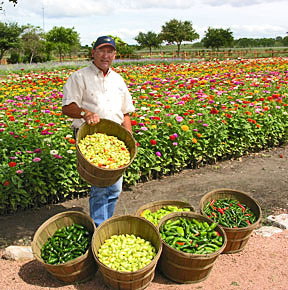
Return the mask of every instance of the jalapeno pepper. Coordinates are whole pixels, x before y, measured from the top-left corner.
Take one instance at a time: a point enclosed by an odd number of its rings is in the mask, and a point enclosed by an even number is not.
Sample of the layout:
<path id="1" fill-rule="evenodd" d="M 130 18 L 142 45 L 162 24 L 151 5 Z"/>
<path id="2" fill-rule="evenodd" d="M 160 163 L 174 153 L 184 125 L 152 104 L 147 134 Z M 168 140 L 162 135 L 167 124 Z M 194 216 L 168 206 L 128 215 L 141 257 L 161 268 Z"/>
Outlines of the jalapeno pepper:
<path id="1" fill-rule="evenodd" d="M 164 224 L 160 227 L 160 233 L 162 240 L 175 249 L 181 251 L 188 253 L 206 254 L 215 251 L 219 250 L 223 244 L 223 239 L 221 235 L 216 231 L 215 232 L 216 223 L 201 222 L 196 219 L 192 218 L 181 218 L 183 217 L 173 220 L 169 220 Z M 220 235 L 221 239 L 218 239 Z"/>
<path id="2" fill-rule="evenodd" d="M 43 246 L 41 250 L 41 256 L 44 262 L 50 264 L 59 264 L 64 263 L 80 256 L 86 252 L 90 244 L 91 240 L 91 235 L 83 225 L 74 224 L 57 230 L 52 237 L 51 236 Z"/>

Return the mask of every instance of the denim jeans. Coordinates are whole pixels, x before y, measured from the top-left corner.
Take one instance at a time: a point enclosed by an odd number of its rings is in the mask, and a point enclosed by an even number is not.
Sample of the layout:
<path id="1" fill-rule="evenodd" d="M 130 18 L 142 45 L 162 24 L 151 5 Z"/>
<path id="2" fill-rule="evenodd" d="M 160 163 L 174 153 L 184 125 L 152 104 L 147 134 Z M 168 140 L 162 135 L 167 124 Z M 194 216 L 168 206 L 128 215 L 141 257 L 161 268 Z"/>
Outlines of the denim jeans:
<path id="1" fill-rule="evenodd" d="M 114 211 L 117 201 L 122 190 L 122 186 L 123 176 L 114 184 L 108 187 L 101 188 L 95 186 L 91 186 L 89 202 L 90 210 L 90 216 L 94 221 L 97 227 L 103 222 L 109 218 L 113 216 Z"/>

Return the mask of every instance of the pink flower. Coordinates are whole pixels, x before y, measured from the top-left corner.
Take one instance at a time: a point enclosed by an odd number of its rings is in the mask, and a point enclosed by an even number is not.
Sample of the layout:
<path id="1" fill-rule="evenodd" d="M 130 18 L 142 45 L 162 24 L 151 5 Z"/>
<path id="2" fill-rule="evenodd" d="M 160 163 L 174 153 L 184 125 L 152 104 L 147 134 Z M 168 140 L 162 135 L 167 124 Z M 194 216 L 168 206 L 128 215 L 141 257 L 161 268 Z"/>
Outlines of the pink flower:
<path id="1" fill-rule="evenodd" d="M 36 157 L 32 160 L 34 162 L 38 162 L 42 160 L 40 159 L 42 158 Z"/>
<path id="2" fill-rule="evenodd" d="M 18 174 L 22 174 L 23 172 L 23 170 L 17 170 L 16 173 Z"/>
<path id="3" fill-rule="evenodd" d="M 159 157 L 161 157 L 162 154 L 158 151 L 157 150 L 156 155 Z"/>
<path id="4" fill-rule="evenodd" d="M 183 117 L 179 116 L 176 116 L 176 121 L 178 122 L 182 122 L 183 121 Z"/>

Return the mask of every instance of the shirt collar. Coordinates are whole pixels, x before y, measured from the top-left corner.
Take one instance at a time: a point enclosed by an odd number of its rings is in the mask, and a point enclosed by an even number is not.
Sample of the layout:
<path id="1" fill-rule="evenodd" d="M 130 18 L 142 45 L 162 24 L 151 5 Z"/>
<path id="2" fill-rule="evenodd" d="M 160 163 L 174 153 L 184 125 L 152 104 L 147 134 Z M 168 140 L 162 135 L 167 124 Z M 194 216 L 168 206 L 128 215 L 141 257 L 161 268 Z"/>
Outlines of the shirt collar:
<path id="1" fill-rule="evenodd" d="M 105 75 L 104 74 L 92 61 L 91 68 L 96 72 L 97 76 L 99 74 Z M 111 70 L 111 68 L 109 68 L 107 74 L 104 76 L 108 76 L 106 75 L 110 74 Z"/>

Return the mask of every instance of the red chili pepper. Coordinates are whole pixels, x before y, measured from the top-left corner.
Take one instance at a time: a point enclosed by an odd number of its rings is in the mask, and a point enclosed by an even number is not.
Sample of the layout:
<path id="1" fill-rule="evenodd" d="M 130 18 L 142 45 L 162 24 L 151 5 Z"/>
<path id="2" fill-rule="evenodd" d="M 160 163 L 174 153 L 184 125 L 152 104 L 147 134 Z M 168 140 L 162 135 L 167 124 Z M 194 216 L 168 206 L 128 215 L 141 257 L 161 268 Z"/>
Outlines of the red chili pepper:
<path id="1" fill-rule="evenodd" d="M 213 200 L 215 199 L 211 200 L 210 205 L 212 206 L 214 204 L 215 200 Z"/>
<path id="2" fill-rule="evenodd" d="M 182 246 L 186 243 L 183 242 L 175 242 L 179 245 Z"/>
<path id="3" fill-rule="evenodd" d="M 249 220 L 247 220 L 245 221 L 249 224 L 251 224 Z"/>
<path id="4" fill-rule="evenodd" d="M 218 212 L 221 212 L 219 213 L 224 214 L 224 210 L 221 208 L 217 208 Z"/>
<path id="5" fill-rule="evenodd" d="M 237 205 L 241 208 L 242 208 L 242 212 L 245 212 L 246 209 L 245 208 L 242 204 L 238 203 Z"/>
<path id="6" fill-rule="evenodd" d="M 210 213 L 215 217 L 217 217 L 217 214 L 214 212 Z"/>

